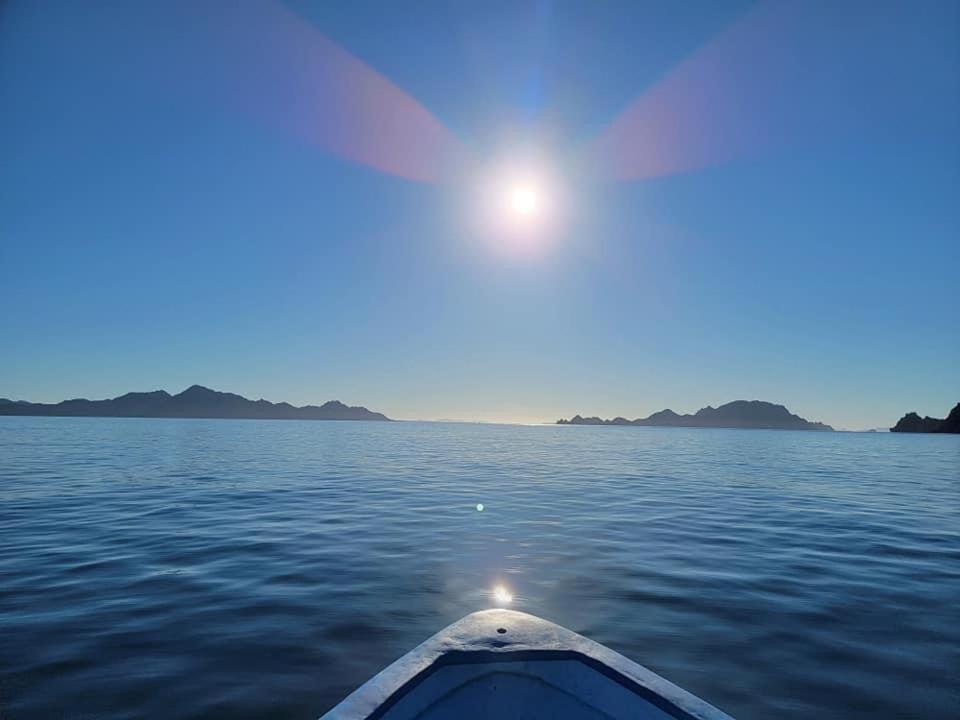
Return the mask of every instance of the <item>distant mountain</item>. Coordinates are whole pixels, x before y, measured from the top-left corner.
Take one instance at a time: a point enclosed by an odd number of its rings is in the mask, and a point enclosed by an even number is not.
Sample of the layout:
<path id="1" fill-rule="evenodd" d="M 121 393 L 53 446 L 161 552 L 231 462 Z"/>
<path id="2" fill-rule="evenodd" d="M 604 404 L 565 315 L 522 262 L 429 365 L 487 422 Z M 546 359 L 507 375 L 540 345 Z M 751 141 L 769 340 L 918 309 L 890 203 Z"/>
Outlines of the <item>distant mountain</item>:
<path id="1" fill-rule="evenodd" d="M 94 417 L 202 418 L 344 420 L 364 420 L 389 421 L 386 416 L 363 407 L 348 406 L 336 400 L 327 402 L 320 406 L 311 405 L 296 407 L 285 402 L 275 404 L 262 399 L 253 401 L 235 394 L 216 391 L 199 385 L 194 385 L 177 395 L 161 390 L 150 392 L 132 392 L 113 399 L 101 400 L 73 399 L 54 404 L 33 403 L 0 399 L 0 415 Z"/>
<path id="2" fill-rule="evenodd" d="M 762 401 L 751 401 L 737 400 L 715 408 L 709 406 L 692 415 L 681 415 L 669 409 L 663 410 L 644 418 L 630 420 L 620 417 L 610 420 L 605 420 L 598 417 L 583 417 L 576 415 L 569 420 L 561 419 L 556 424 L 585 425 L 621 425 L 644 426 L 695 427 L 749 428 L 756 429 L 785 429 L 827 431 L 833 431 L 831 426 L 818 422 L 811 422 L 789 412 L 784 406 Z"/>
<path id="3" fill-rule="evenodd" d="M 958 403 L 945 419 L 933 418 L 929 416 L 922 418 L 915 412 L 908 413 L 899 420 L 894 427 L 890 428 L 890 432 L 919 433 L 947 433 L 960 434 L 960 403 Z"/>

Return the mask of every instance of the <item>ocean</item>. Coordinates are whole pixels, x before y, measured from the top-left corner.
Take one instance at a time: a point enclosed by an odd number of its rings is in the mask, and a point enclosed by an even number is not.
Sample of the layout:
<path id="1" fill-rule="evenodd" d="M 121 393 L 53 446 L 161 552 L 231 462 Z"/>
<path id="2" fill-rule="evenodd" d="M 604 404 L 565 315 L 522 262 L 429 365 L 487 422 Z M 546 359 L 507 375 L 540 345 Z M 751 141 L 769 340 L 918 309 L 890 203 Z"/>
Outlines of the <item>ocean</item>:
<path id="1" fill-rule="evenodd" d="M 949 718 L 960 710 L 960 436 L 664 428 L 521 426 L 480 424 L 0 417 L 0 718 L 315 718 L 380 669 L 450 622 L 496 603 L 492 589 L 502 585 L 514 596 L 510 607 L 547 618 L 615 649 L 738 718 Z"/>

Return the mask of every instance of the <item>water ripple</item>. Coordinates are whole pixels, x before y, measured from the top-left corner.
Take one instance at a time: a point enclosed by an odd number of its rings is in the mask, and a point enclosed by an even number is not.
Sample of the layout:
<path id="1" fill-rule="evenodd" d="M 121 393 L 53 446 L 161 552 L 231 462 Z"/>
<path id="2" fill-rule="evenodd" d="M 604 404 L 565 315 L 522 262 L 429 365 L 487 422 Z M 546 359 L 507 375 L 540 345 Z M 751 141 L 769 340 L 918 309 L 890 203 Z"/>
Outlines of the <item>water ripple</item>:
<path id="1" fill-rule="evenodd" d="M 493 587 L 503 584 L 515 607 L 545 616 L 614 647 L 740 718 L 861 718 L 952 717 L 960 703 L 960 616 L 960 443 L 953 437 L 708 430 L 533 427 L 442 424 L 0 418 L 0 717 L 314 718 L 369 676 L 446 624 L 494 601 Z"/>

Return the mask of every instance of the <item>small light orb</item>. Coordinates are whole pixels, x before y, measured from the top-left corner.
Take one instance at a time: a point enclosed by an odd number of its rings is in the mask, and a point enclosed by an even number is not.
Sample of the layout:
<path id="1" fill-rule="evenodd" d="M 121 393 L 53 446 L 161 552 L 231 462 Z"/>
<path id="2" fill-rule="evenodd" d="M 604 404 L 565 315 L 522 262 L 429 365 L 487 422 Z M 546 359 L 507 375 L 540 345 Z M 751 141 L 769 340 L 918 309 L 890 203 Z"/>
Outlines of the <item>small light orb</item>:
<path id="1" fill-rule="evenodd" d="M 478 503 L 476 506 L 476 510 L 479 512 L 483 512 L 484 508 L 484 506 L 482 503 Z"/>
<path id="2" fill-rule="evenodd" d="M 503 585 L 498 585 L 493 590 L 493 599 L 497 605 L 506 605 L 511 603 L 513 599 L 513 595 Z"/>

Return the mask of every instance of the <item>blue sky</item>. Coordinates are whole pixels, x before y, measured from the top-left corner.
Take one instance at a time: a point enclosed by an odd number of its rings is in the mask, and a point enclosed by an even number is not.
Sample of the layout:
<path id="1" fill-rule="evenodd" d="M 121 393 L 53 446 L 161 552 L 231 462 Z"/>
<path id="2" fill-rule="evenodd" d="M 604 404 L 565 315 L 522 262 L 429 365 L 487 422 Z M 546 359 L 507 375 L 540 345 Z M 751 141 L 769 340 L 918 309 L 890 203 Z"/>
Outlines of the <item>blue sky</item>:
<path id="1" fill-rule="evenodd" d="M 682 413 L 740 398 L 775 400 L 806 417 L 845 427 L 887 426 L 908 410 L 943 416 L 960 397 L 960 313 L 956 312 L 960 244 L 960 6 L 952 2 L 755 4 L 747 2 L 313 3 L 33 3 L 14 0 L 0 10 L 0 396 L 45 401 L 163 388 L 176 392 L 195 382 L 251 396 L 302 403 L 338 398 L 398 417 L 538 421 L 581 413 L 638 417 L 668 406 Z M 512 253 L 485 237 L 473 218 L 498 214 L 473 191 L 487 159 L 508 162 L 531 151 L 548 165 L 558 188 L 536 252 Z M 446 142 L 470 156 L 445 175 L 413 178 Z M 380 114 L 371 129 L 342 113 L 365 81 L 364 96 Z M 409 129 L 384 140 L 376 122 L 393 123 L 393 107 L 409 108 Z M 616 124 L 635 108 L 663 122 Z M 656 173 L 639 171 L 651 152 L 665 154 Z M 611 165 L 629 160 L 627 178 Z"/>

